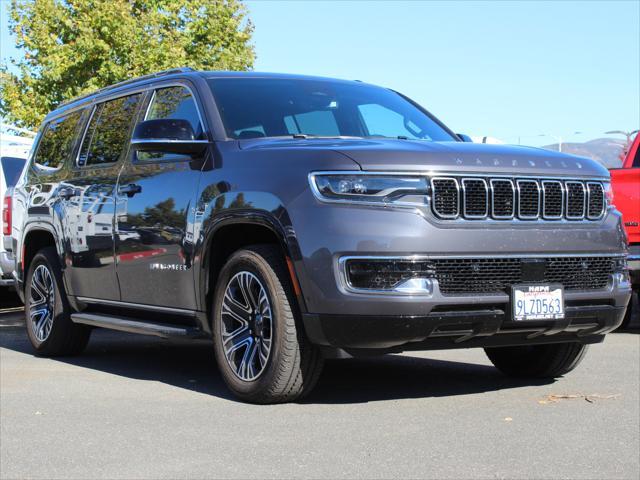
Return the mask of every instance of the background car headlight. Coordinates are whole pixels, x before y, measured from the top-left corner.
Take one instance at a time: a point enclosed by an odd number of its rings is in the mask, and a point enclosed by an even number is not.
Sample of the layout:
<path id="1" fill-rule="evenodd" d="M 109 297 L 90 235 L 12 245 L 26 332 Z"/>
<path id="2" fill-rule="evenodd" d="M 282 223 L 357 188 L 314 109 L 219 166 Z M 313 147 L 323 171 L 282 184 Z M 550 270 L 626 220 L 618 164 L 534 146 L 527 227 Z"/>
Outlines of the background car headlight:
<path id="1" fill-rule="evenodd" d="M 419 206 L 427 204 L 430 187 L 426 177 L 403 175 L 381 175 L 329 174 L 319 173 L 310 175 L 311 188 L 320 200 L 329 201 L 342 201 L 387 204 L 406 204 Z"/>
<path id="2" fill-rule="evenodd" d="M 604 196 L 605 194 L 606 204 L 608 206 L 614 206 L 614 194 L 611 182 L 603 182 Z"/>

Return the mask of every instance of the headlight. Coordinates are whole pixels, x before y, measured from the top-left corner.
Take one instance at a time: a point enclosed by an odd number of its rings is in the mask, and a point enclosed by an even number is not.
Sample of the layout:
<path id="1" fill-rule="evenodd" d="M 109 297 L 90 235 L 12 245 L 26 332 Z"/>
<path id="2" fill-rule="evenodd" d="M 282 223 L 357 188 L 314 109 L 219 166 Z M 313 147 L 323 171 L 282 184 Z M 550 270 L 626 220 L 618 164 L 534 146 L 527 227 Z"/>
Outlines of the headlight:
<path id="1" fill-rule="evenodd" d="M 418 176 L 397 175 L 346 174 L 321 173 L 309 175 L 312 191 L 322 201 L 340 201 L 381 204 L 401 204 L 419 206 L 424 206 L 427 202 L 430 187 L 426 178 Z"/>

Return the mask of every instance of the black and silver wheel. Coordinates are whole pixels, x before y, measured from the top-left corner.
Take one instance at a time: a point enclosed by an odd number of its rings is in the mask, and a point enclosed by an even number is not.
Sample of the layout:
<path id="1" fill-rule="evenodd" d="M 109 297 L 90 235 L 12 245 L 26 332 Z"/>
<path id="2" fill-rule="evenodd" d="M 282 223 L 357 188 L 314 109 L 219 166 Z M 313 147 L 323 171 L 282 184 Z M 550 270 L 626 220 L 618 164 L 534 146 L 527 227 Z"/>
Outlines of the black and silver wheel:
<path id="1" fill-rule="evenodd" d="M 308 393 L 316 383 L 322 368 L 322 357 L 317 348 L 308 341 L 302 329 L 286 266 L 278 248 L 270 245 L 257 245 L 235 252 L 229 259 L 219 274 L 213 301 L 213 325 L 215 354 L 223 378 L 233 393 L 243 400 L 256 403 L 276 403 L 296 400 Z"/>
<path id="2" fill-rule="evenodd" d="M 272 337 L 272 310 L 265 288 L 256 275 L 247 271 L 241 271 L 233 276 L 226 287 L 222 302 L 220 329 L 219 334 L 221 338 L 227 363 L 237 377 L 244 381 L 254 381 L 265 371 L 271 353 Z"/>
<path id="3" fill-rule="evenodd" d="M 588 345 L 573 342 L 567 343 L 521 346 L 485 348 L 485 352 L 495 367 L 508 376 L 523 378 L 553 378 L 561 376 L 575 369 L 585 356 Z"/>
<path id="4" fill-rule="evenodd" d="M 38 252 L 32 260 L 26 280 L 25 289 L 25 307 L 27 334 L 32 345 L 39 354 L 52 356 L 59 355 L 68 355 L 78 353 L 83 350 L 88 341 L 90 333 L 89 327 L 74 324 L 70 318 L 70 308 L 68 304 L 62 281 L 62 275 L 56 251 L 52 246 Z"/>
<path id="5" fill-rule="evenodd" d="M 36 266 L 33 272 L 29 288 L 29 309 L 30 325 L 32 333 L 38 342 L 44 342 L 49 336 L 53 323 L 55 300 L 56 300 L 53 276 L 49 268 L 46 264 L 43 263 Z"/>

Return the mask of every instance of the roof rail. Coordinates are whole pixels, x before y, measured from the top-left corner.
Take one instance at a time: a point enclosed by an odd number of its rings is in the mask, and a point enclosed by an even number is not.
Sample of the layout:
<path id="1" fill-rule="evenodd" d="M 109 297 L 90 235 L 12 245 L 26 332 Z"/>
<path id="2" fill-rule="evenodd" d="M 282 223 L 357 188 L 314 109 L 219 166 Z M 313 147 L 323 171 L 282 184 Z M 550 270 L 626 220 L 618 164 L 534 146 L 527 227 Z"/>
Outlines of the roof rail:
<path id="1" fill-rule="evenodd" d="M 138 81 L 152 79 L 172 74 L 191 72 L 195 70 L 190 67 L 178 67 L 157 72 L 125 80 L 120 82 L 94 91 L 62 102 L 58 106 L 58 108 L 85 98 L 112 90 Z"/>

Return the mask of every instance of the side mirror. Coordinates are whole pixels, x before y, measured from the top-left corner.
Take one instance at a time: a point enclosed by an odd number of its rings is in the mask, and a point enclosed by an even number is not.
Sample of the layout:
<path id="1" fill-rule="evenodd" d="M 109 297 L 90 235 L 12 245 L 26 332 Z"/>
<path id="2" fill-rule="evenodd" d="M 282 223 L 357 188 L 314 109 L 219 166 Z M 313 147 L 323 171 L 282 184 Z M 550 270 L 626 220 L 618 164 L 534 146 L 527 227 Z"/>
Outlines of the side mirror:
<path id="1" fill-rule="evenodd" d="M 468 142 L 473 143 L 473 141 L 471 137 L 465 134 L 459 133 L 456 134 L 462 142 Z"/>
<path id="2" fill-rule="evenodd" d="M 135 128 L 131 142 L 133 150 L 144 152 L 167 153 L 172 153 L 188 155 L 193 155 L 202 154 L 206 149 L 209 143 L 207 140 L 199 140 L 195 139 L 195 133 L 189 121 L 181 119 L 157 119 L 140 122 Z"/>

